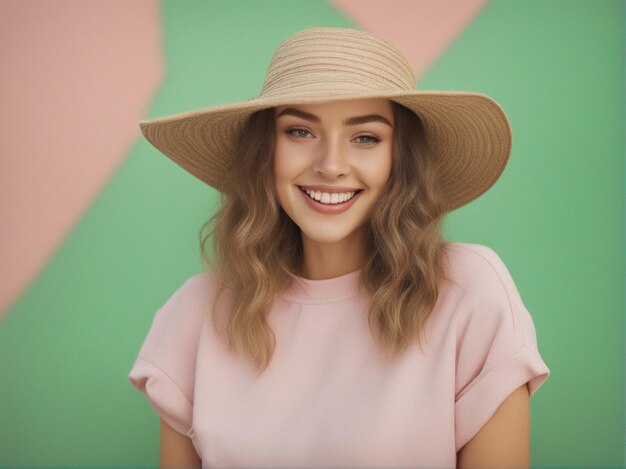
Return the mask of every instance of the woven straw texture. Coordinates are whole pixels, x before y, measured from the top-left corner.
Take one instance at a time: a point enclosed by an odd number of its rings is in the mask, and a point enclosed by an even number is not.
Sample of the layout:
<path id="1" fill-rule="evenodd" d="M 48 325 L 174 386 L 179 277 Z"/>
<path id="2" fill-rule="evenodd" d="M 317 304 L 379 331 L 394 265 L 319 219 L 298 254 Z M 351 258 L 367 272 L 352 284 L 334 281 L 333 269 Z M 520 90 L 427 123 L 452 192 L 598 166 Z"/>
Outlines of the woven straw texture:
<path id="1" fill-rule="evenodd" d="M 417 114 L 423 121 L 429 146 L 437 154 L 439 176 L 446 209 L 451 210 L 466 204 L 482 194 L 496 182 L 508 162 L 512 139 L 510 125 L 500 106 L 488 96 L 477 93 L 416 90 L 414 77 L 407 61 L 394 46 L 367 32 L 344 28 L 311 28 L 292 35 L 279 45 L 270 62 L 260 96 L 246 102 L 223 105 L 140 122 L 141 131 L 149 142 L 192 175 L 220 191 L 224 168 L 235 153 L 235 146 L 247 118 L 255 111 L 287 104 L 304 104 L 342 99 L 387 98 L 407 107 Z"/>

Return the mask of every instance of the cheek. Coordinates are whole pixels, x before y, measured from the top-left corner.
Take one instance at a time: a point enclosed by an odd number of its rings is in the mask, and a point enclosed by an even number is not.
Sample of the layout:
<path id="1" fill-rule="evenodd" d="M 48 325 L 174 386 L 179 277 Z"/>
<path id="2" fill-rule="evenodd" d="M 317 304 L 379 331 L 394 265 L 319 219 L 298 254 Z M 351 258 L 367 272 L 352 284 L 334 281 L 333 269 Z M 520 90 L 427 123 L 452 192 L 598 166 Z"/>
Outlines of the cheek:
<path id="1" fill-rule="evenodd" d="M 287 163 L 284 153 L 285 153 L 283 147 L 277 140 L 273 157 L 273 168 L 275 181 L 279 182 L 285 172 L 286 172 L 285 167 Z"/>
<path id="2" fill-rule="evenodd" d="M 275 149 L 273 160 L 273 172 L 275 192 L 279 203 L 284 208 L 288 197 L 288 186 L 293 184 L 296 174 L 293 162 L 293 158 L 289 158 L 289 153 L 285 151 L 284 147 L 277 143 Z"/>
<path id="3" fill-rule="evenodd" d="M 392 165 L 391 149 L 384 151 L 374 156 L 376 157 L 371 159 L 366 169 L 370 185 L 374 188 L 380 188 L 384 186 L 390 177 Z"/>
<path id="4" fill-rule="evenodd" d="M 289 145 L 283 142 L 279 139 L 276 143 L 273 164 L 275 181 L 279 184 L 295 180 L 302 170 L 303 161 L 304 161 L 303 155 L 296 155 Z"/>

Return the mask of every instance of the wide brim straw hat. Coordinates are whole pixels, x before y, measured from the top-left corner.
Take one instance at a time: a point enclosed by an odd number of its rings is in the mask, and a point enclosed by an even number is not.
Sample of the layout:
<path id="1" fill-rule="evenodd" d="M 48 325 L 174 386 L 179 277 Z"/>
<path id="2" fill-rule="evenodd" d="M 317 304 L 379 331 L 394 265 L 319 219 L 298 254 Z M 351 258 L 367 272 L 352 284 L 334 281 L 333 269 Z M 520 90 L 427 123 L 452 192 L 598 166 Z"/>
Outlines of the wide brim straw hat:
<path id="1" fill-rule="evenodd" d="M 252 113 L 264 109 L 291 104 L 304 104 L 347 99 L 386 98 L 407 107 L 422 119 L 428 146 L 436 155 L 439 183 L 445 208 L 449 211 L 468 203 L 487 191 L 499 178 L 509 159 L 512 137 L 508 119 L 496 101 L 484 94 L 470 92 L 417 90 L 415 78 L 408 62 L 397 48 L 372 34 L 356 29 L 319 27 L 303 30 L 289 37 L 281 43 L 271 59 L 260 95 L 248 101 L 211 107 L 149 120 L 140 121 L 141 132 L 152 145 L 188 172 L 217 190 L 222 190 L 223 175 L 230 159 L 235 157 L 241 130 Z"/>

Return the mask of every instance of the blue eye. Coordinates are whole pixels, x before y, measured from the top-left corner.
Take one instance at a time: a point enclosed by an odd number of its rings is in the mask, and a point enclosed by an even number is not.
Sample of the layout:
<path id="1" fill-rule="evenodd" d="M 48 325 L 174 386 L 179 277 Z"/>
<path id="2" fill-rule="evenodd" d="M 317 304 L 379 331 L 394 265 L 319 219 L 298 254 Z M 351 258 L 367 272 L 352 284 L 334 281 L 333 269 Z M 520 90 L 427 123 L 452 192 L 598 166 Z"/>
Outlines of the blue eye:
<path id="1" fill-rule="evenodd" d="M 311 133 L 307 130 L 302 128 L 290 128 L 292 129 L 287 129 L 286 132 L 287 134 L 295 137 L 299 137 L 306 138 L 308 133 L 309 134 Z"/>
<path id="2" fill-rule="evenodd" d="M 370 135 L 362 135 L 355 138 L 358 139 L 356 140 L 365 138 L 366 139 L 371 139 L 369 140 L 362 141 L 364 140 L 362 140 L 357 143 L 361 143 L 367 144 L 372 143 L 377 143 L 380 141 L 377 137 Z"/>

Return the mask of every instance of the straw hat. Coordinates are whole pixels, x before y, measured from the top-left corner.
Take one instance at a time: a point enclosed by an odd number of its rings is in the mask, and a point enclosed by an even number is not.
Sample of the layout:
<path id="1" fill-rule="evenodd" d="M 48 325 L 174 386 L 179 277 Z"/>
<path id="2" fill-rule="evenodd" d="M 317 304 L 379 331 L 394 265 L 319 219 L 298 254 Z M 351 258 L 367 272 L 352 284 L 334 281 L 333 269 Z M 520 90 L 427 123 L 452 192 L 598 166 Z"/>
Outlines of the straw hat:
<path id="1" fill-rule="evenodd" d="M 429 146 L 437 155 L 439 176 L 446 209 L 451 210 L 476 199 L 494 184 L 506 166 L 509 157 L 512 137 L 509 123 L 502 109 L 491 97 L 477 93 L 416 90 L 415 78 L 407 61 L 398 49 L 372 34 L 359 30 L 343 28 L 310 28 L 294 34 L 281 43 L 271 59 L 260 96 L 244 102 L 217 106 L 140 122 L 141 132 L 151 144 L 191 174 L 220 191 L 226 162 L 234 155 L 240 132 L 247 118 L 255 111 L 287 104 L 301 104 L 342 99 L 387 98 L 413 110 L 423 121 Z"/>

